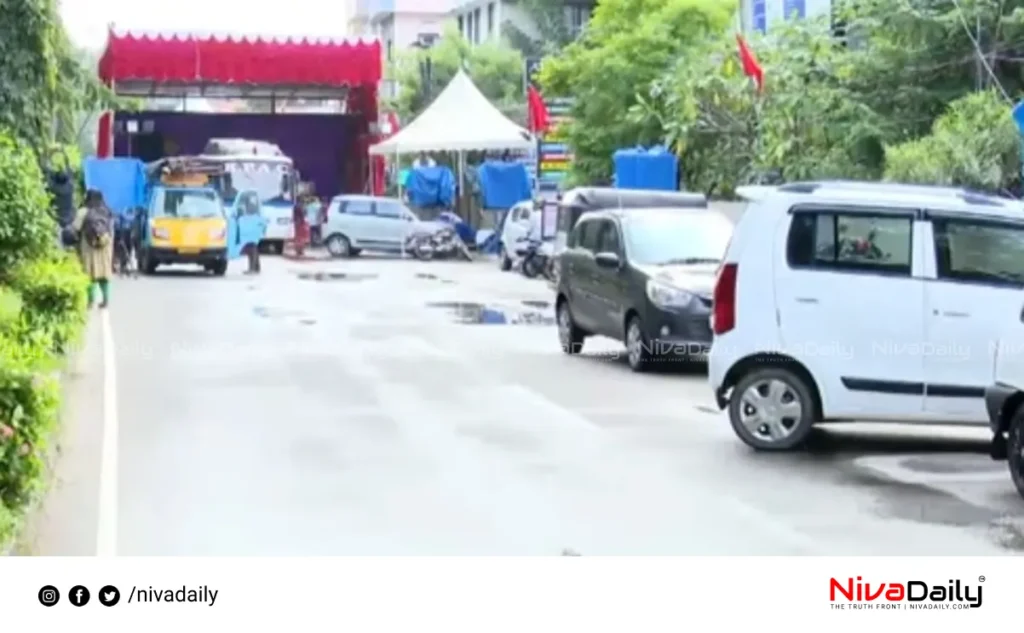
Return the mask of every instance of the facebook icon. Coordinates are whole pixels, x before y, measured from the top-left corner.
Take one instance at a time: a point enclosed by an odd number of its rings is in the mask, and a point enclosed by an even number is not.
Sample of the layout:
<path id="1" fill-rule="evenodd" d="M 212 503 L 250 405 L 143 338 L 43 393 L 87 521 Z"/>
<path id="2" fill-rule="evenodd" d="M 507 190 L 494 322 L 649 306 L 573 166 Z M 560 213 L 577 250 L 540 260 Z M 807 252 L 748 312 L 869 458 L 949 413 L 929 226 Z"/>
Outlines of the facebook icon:
<path id="1" fill-rule="evenodd" d="M 90 599 L 90 592 L 86 587 L 79 585 L 71 588 L 69 595 L 69 600 L 74 606 L 81 607 L 88 603 Z"/>

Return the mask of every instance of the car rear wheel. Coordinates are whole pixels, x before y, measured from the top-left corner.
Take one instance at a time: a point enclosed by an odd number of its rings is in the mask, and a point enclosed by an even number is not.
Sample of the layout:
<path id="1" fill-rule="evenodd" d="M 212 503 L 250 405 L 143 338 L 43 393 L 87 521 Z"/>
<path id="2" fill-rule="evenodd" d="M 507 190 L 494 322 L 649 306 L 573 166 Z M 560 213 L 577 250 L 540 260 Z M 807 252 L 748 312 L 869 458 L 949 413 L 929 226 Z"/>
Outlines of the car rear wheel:
<path id="1" fill-rule="evenodd" d="M 337 258 L 351 256 L 352 252 L 351 244 L 346 236 L 335 234 L 328 237 L 325 245 L 330 255 Z"/>
<path id="2" fill-rule="evenodd" d="M 556 314 L 556 318 L 558 329 L 559 339 L 562 350 L 565 354 L 573 355 L 581 352 L 584 342 L 586 333 L 576 325 L 572 317 L 568 300 L 563 299 L 557 303 Z"/>
<path id="3" fill-rule="evenodd" d="M 211 265 L 208 269 L 216 276 L 223 276 L 226 274 L 228 267 L 228 262 L 225 260 L 219 260 Z"/>
<path id="4" fill-rule="evenodd" d="M 1011 479 L 1020 496 L 1024 499 L 1024 407 L 1020 407 L 1016 412 L 1011 420 L 1008 432 L 1007 451 L 1007 458 Z"/>
<path id="5" fill-rule="evenodd" d="M 802 378 L 790 370 L 782 368 L 765 368 L 753 370 L 738 381 L 730 398 L 729 411 L 730 422 L 737 436 L 749 446 L 758 450 L 773 451 L 791 450 L 804 442 L 811 431 L 815 420 L 815 402 L 810 388 Z"/>

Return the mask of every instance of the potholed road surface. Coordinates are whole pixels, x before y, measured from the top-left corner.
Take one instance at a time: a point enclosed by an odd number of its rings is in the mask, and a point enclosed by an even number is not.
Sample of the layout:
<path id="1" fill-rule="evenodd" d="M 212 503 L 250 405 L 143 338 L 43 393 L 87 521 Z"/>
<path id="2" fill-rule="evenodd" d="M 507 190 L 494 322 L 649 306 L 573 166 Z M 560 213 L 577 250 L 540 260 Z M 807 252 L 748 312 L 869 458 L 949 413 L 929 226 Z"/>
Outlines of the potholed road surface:
<path id="1" fill-rule="evenodd" d="M 547 286 L 485 264 L 419 263 L 372 258 L 299 264 L 268 257 L 262 277 L 248 279 L 235 268 L 223 279 L 179 273 L 117 283 L 107 333 L 101 318 L 93 322 L 72 397 L 73 421 L 63 478 L 38 529 L 35 550 L 44 554 L 205 555 L 525 555 L 822 554 L 1003 554 L 1024 547 L 1019 527 L 1024 510 L 1002 466 L 985 457 L 984 431 L 948 431 L 855 427 L 817 433 L 808 452 L 777 455 L 754 454 L 735 439 L 701 375 L 692 373 L 630 374 L 613 341 L 590 340 L 582 357 L 565 357 L 558 348 Z"/>

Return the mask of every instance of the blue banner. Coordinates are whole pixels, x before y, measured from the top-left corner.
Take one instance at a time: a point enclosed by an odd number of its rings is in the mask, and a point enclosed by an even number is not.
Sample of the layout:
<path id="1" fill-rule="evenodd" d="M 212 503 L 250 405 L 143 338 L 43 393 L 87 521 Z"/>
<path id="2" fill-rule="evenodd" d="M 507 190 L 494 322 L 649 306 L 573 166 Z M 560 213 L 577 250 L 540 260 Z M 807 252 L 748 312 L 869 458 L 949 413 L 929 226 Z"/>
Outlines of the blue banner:
<path id="1" fill-rule="evenodd" d="M 753 0 L 751 5 L 752 9 L 752 23 L 754 30 L 755 30 L 761 33 L 766 33 L 767 25 L 766 0 Z"/>
<path id="2" fill-rule="evenodd" d="M 805 0 L 783 0 L 784 14 L 784 18 L 788 20 L 793 19 L 801 19 L 806 17 L 806 13 Z"/>

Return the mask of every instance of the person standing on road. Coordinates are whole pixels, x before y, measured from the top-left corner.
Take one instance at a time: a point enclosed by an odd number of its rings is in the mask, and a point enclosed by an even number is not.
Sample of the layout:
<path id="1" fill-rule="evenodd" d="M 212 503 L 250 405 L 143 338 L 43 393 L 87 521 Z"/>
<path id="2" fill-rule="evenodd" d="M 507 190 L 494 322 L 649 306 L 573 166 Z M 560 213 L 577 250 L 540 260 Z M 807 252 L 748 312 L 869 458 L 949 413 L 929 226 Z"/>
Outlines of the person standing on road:
<path id="1" fill-rule="evenodd" d="M 86 195 L 85 204 L 76 214 L 72 227 L 78 237 L 78 248 L 83 267 L 90 280 L 88 292 L 88 301 L 90 309 L 95 303 L 95 291 L 98 286 L 102 296 L 100 307 L 105 308 L 109 305 L 110 291 L 110 280 L 113 275 L 114 244 L 113 215 L 104 202 L 102 194 L 97 190 L 89 190 Z"/>
<path id="2" fill-rule="evenodd" d="M 319 199 L 315 194 L 314 184 L 310 183 L 309 187 L 308 198 L 305 206 L 306 210 L 306 217 L 309 228 L 309 247 L 315 247 L 320 245 L 321 237 L 321 203 Z"/>
<path id="3" fill-rule="evenodd" d="M 293 243 L 296 256 L 300 258 L 304 256 L 306 247 L 309 240 L 309 226 L 307 212 L 308 196 L 305 194 L 299 197 L 293 209 L 293 216 L 294 238 Z"/>

